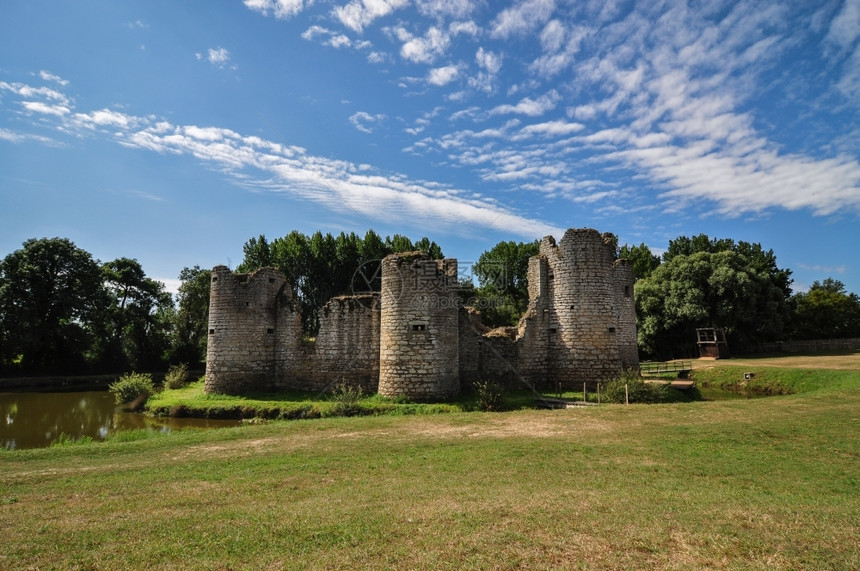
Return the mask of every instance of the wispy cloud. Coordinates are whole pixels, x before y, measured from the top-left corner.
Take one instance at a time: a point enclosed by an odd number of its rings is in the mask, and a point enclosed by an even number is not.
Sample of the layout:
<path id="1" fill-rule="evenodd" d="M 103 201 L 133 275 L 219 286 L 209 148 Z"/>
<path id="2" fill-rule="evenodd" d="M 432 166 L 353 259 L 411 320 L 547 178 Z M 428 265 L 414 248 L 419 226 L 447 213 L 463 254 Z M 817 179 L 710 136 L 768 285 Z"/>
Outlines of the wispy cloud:
<path id="1" fill-rule="evenodd" d="M 346 5 L 334 7 L 333 13 L 338 20 L 346 27 L 356 32 L 361 33 L 363 29 L 377 19 L 386 16 L 394 11 L 404 7 L 408 4 L 408 0 L 353 0 Z"/>
<path id="2" fill-rule="evenodd" d="M 349 119 L 351 124 L 359 131 L 369 134 L 373 132 L 375 125 L 386 119 L 385 114 L 372 114 L 362 111 L 360 111 L 353 114 Z"/>
<path id="3" fill-rule="evenodd" d="M 68 81 L 52 73 L 42 69 L 39 73 L 39 77 L 44 80 L 53 82 L 57 83 L 62 86 L 68 85 Z"/>
<path id="4" fill-rule="evenodd" d="M 555 9 L 555 0 L 526 0 L 518 2 L 515 6 L 505 9 L 496 17 L 491 26 L 491 35 L 496 38 L 506 39 L 512 36 L 522 35 L 533 31 L 548 20 L 551 16 Z"/>
<path id="5" fill-rule="evenodd" d="M 237 65 L 231 63 L 230 52 L 226 49 L 222 47 L 208 49 L 208 56 L 198 52 L 195 55 L 198 60 L 206 59 L 211 64 L 220 69 L 228 68 L 234 70 L 238 69 Z"/>
<path id="6" fill-rule="evenodd" d="M 464 190 L 431 181 L 412 180 L 401 174 L 379 172 L 371 166 L 311 155 L 303 148 L 237 132 L 230 129 L 177 124 L 149 116 L 143 117 L 105 109 L 87 112 L 70 111 L 60 116 L 47 109 L 33 110 L 54 118 L 56 130 L 76 136 L 102 136 L 126 147 L 155 153 L 191 156 L 231 176 L 237 184 L 255 189 L 287 194 L 299 199 L 315 202 L 334 211 L 358 213 L 372 220 L 413 220 L 419 216 L 423 222 L 456 231 L 465 226 L 501 230 L 528 238 L 562 232 L 558 228 L 537 219 L 523 216 L 493 200 L 484 198 Z M 351 119 L 357 128 L 372 130 L 370 126 L 386 117 L 359 111 Z M 157 196 L 144 192 L 133 191 L 144 199 L 159 200 Z"/>
<path id="7" fill-rule="evenodd" d="M 313 0 L 304 1 L 302 0 L 244 0 L 244 5 L 250 9 L 267 16 L 271 13 L 275 18 L 282 19 L 288 19 L 298 14 L 306 7 L 313 4 Z"/>

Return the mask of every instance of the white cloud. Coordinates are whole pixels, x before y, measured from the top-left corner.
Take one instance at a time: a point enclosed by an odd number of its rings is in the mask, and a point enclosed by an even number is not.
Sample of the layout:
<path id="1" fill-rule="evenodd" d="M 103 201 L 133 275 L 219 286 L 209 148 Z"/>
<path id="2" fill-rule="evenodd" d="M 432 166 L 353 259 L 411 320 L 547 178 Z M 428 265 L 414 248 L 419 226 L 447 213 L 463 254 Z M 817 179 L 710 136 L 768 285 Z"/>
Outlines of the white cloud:
<path id="1" fill-rule="evenodd" d="M 267 16 L 271 13 L 278 19 L 288 19 L 298 14 L 307 6 L 313 5 L 313 0 L 309 0 L 305 2 L 302 0 L 244 0 L 245 6 L 252 10 Z"/>
<path id="2" fill-rule="evenodd" d="M 522 128 L 519 135 L 528 137 L 535 136 L 553 137 L 566 136 L 582 131 L 585 127 L 582 123 L 573 123 L 565 121 L 557 120 L 547 122 L 529 125 Z"/>
<path id="3" fill-rule="evenodd" d="M 851 49 L 860 34 L 860 0 L 845 0 L 842 9 L 839 13 L 831 22 L 827 36 L 827 40 L 845 50 Z"/>
<path id="4" fill-rule="evenodd" d="M 48 137 L 33 134 L 16 132 L 2 128 L 0 128 L 0 139 L 15 144 L 27 142 L 35 142 L 50 146 L 60 146 L 58 142 Z"/>
<path id="5" fill-rule="evenodd" d="M 477 37 L 480 33 L 480 27 L 473 21 L 457 21 L 459 22 L 454 22 L 449 25 L 449 31 L 452 36 L 465 35 L 472 37 Z"/>
<path id="6" fill-rule="evenodd" d="M 356 32 L 361 33 L 365 27 L 377 19 L 386 16 L 396 10 L 404 7 L 408 4 L 408 0 L 353 0 L 344 6 L 339 6 L 334 8 L 333 12 L 335 16 L 342 24 Z"/>
<path id="7" fill-rule="evenodd" d="M 222 47 L 218 47 L 217 49 L 210 48 L 208 51 L 208 61 L 212 64 L 221 69 L 223 69 L 230 62 L 230 54 L 228 50 Z"/>
<path id="8" fill-rule="evenodd" d="M 507 104 L 498 106 L 489 111 L 489 115 L 510 114 L 523 114 L 529 116 L 539 116 L 555 108 L 561 96 L 554 89 L 536 99 L 524 98 L 518 103 L 514 105 Z"/>
<path id="9" fill-rule="evenodd" d="M 439 86 L 443 86 L 457 79 L 460 73 L 459 67 L 455 65 L 449 65 L 443 67 L 430 70 L 427 77 L 427 82 L 432 85 Z"/>
<path id="10" fill-rule="evenodd" d="M 45 70 L 39 71 L 39 77 L 46 81 L 50 81 L 55 82 L 61 85 L 61 86 L 65 86 L 69 84 L 69 81 L 63 79 L 59 76 L 55 74 L 49 72 Z"/>
<path id="11" fill-rule="evenodd" d="M 63 105 L 53 105 L 35 101 L 25 101 L 20 103 L 26 110 L 30 112 L 48 115 L 54 115 L 60 117 L 66 115 L 70 112 L 69 108 Z"/>
<path id="12" fill-rule="evenodd" d="M 540 33 L 540 41 L 542 48 L 545 52 L 557 52 L 562 48 L 566 33 L 565 26 L 559 20 L 555 19 L 549 22 Z"/>
<path id="13" fill-rule="evenodd" d="M 459 19 L 465 18 L 474 12 L 477 8 L 478 4 L 472 0 L 416 0 L 416 4 L 419 11 L 422 15 L 438 19 L 450 18 Z"/>
<path id="14" fill-rule="evenodd" d="M 430 27 L 423 37 L 409 37 L 401 47 L 401 57 L 409 61 L 416 63 L 433 63 L 439 56 L 444 54 L 450 45 L 450 39 L 449 35 L 436 27 Z M 407 37 L 407 32 L 401 28 L 401 37 Z"/>
<path id="15" fill-rule="evenodd" d="M 313 25 L 302 33 L 301 37 L 306 40 L 312 41 L 322 37 L 321 44 L 336 48 L 349 47 L 353 47 L 353 42 L 348 36 L 317 25 Z"/>
<path id="16" fill-rule="evenodd" d="M 491 37 L 505 39 L 515 35 L 522 35 L 531 32 L 548 20 L 552 15 L 555 9 L 555 0 L 526 0 L 517 3 L 514 7 L 506 9 L 498 14 L 491 25 Z"/>
<path id="17" fill-rule="evenodd" d="M 527 238 L 557 233 L 561 230 L 539 220 L 522 216 L 492 200 L 432 181 L 415 181 L 397 173 L 381 174 L 368 165 L 310 155 L 301 147 L 272 142 L 256 136 L 246 136 L 229 129 L 191 125 L 178 125 L 153 117 L 142 117 L 107 109 L 85 112 L 58 112 L 51 108 L 37 105 L 33 108 L 55 117 L 55 128 L 60 132 L 75 136 L 106 136 L 126 147 L 164 154 L 187 155 L 210 164 L 236 180 L 239 184 L 253 189 L 289 194 L 301 199 L 315 202 L 335 211 L 359 214 L 373 220 L 413 221 L 419 216 L 424 223 L 453 229 L 471 227 L 506 231 Z M 385 115 L 360 112 L 350 117 L 357 128 L 365 129 L 385 119 Z M 31 140 L 49 143 L 48 139 L 0 129 L 0 139 L 16 143 Z M 143 192 L 137 192 L 143 198 L 155 201 L 159 197 Z M 440 113 L 438 108 L 427 114 L 425 120 Z"/>
<path id="18" fill-rule="evenodd" d="M 373 133 L 374 125 L 386 119 L 385 114 L 371 114 L 363 111 L 359 111 L 350 116 L 349 120 L 357 130 L 368 134 Z"/>
<path id="19" fill-rule="evenodd" d="M 119 112 L 108 109 L 102 109 L 85 114 L 77 112 L 74 116 L 74 122 L 79 126 L 88 128 L 105 127 L 113 127 L 128 128 L 138 124 L 131 121 L 136 121 L 135 117 Z"/>

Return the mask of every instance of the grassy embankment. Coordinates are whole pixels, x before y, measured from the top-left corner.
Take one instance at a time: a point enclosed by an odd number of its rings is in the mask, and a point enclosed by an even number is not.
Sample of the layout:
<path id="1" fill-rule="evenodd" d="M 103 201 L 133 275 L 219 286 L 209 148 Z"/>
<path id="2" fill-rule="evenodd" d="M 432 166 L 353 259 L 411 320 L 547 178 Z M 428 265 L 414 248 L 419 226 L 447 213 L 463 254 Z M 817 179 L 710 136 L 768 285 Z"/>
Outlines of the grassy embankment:
<path id="1" fill-rule="evenodd" d="M 376 568 L 694 568 L 845 569 L 860 568 L 860 368 L 797 377 L 795 370 L 716 364 L 709 370 L 697 369 L 693 374 L 733 379 L 749 370 L 764 381 L 773 373 L 802 393 L 764 399 L 629 406 L 615 405 L 552 411 L 518 411 L 497 414 L 457 413 L 431 416 L 324 418 L 155 437 L 132 433 L 119 441 L 0 453 L 0 568 L 155 568 L 250 569 L 371 567 Z"/>
<path id="2" fill-rule="evenodd" d="M 476 397 L 468 393 L 449 403 L 416 403 L 373 395 L 363 395 L 355 400 L 338 398 L 338 391 L 322 393 L 291 391 L 243 396 L 204 393 L 202 379 L 179 389 L 165 390 L 150 397 L 145 406 L 148 413 L 161 416 L 212 418 L 285 420 L 314 419 L 341 416 L 385 415 L 396 416 L 467 412 L 475 410 L 478 406 Z M 529 407 L 533 404 L 533 393 L 520 392 L 507 395 L 505 401 L 506 408 L 511 410 Z"/>

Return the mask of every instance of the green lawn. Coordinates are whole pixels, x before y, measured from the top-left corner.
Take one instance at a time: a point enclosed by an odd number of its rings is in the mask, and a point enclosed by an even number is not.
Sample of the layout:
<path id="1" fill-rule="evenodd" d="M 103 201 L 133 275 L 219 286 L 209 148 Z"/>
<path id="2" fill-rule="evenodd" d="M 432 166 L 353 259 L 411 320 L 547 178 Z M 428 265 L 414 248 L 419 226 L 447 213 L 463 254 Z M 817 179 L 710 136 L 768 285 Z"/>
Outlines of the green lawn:
<path id="1" fill-rule="evenodd" d="M 796 382 L 805 392 L 762 399 L 627 406 L 613 405 L 552 411 L 521 410 L 503 413 L 454 412 L 440 415 L 372 416 L 289 421 L 204 432 L 124 436 L 125 440 L 0 453 L 0 569 L 121 569 L 489 568 L 678 569 L 857 569 L 860 559 L 860 372 L 832 371 L 812 382 Z"/>

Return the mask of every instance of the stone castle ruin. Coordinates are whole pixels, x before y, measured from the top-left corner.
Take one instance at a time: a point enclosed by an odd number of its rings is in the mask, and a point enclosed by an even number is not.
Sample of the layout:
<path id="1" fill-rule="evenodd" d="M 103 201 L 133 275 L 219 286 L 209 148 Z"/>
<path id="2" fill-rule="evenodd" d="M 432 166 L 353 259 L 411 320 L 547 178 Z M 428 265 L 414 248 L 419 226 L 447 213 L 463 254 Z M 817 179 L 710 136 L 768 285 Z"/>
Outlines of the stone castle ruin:
<path id="1" fill-rule="evenodd" d="M 235 274 L 224 265 L 212 269 L 205 391 L 233 394 L 282 389 L 323 391 L 341 382 L 360 386 L 366 391 L 424 401 L 451 398 L 481 379 L 499 381 L 511 387 L 542 389 L 577 389 L 618 376 L 625 368 L 638 368 L 632 266 L 625 260 L 615 260 L 611 238 L 592 229 L 569 229 L 558 244 L 551 236 L 541 240 L 539 253 L 528 261 L 529 305 L 517 327 L 490 330 L 481 324 L 479 312 L 464 306 L 458 295 L 457 259 L 430 260 L 422 251 L 389 255 L 381 263 L 381 292 L 332 298 L 321 311 L 319 334 L 314 341 L 303 340 L 298 306 L 284 276 L 275 268 L 263 268 L 249 274 Z"/>

